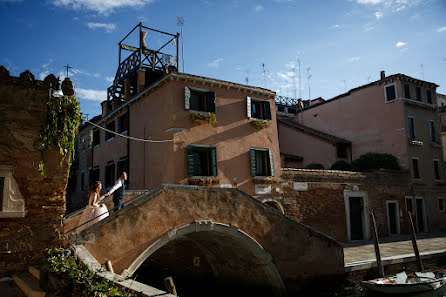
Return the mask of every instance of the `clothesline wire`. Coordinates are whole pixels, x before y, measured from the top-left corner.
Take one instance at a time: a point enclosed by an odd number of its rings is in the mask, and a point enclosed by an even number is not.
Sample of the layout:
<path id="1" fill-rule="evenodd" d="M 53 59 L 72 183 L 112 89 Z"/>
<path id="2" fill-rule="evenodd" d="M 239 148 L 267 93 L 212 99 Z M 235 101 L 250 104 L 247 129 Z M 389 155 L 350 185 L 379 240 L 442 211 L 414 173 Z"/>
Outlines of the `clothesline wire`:
<path id="1" fill-rule="evenodd" d="M 143 139 L 135 137 L 124 135 L 120 134 L 116 132 L 105 128 L 99 125 L 84 118 L 83 119 L 84 121 L 96 127 L 113 134 L 124 138 L 136 141 L 146 142 L 157 143 L 174 142 L 174 139 L 158 140 Z"/>

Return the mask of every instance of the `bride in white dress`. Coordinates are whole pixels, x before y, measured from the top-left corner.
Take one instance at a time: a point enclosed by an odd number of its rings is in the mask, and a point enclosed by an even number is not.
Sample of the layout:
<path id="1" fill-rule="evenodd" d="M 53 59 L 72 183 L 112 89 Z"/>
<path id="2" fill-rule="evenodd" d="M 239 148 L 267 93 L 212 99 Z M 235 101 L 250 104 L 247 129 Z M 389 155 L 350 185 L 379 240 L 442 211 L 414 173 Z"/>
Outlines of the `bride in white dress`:
<path id="1" fill-rule="evenodd" d="M 76 230 L 79 232 L 87 228 L 97 222 L 107 217 L 108 215 L 108 210 L 105 204 L 98 204 L 105 196 L 100 196 L 100 190 L 102 189 L 102 185 L 100 181 L 97 181 L 91 188 L 88 194 L 88 204 L 84 210 L 78 224 L 79 228 Z M 86 223 L 83 225 L 81 224 Z"/>

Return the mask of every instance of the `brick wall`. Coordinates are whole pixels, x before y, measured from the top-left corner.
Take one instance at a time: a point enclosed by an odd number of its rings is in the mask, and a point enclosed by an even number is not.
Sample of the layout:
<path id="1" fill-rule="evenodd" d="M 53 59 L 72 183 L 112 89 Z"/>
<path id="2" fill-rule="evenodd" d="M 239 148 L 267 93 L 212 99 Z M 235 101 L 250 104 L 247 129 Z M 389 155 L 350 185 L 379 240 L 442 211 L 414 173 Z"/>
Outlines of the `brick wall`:
<path id="1" fill-rule="evenodd" d="M 58 245 L 56 233 L 59 224 L 45 225 L 65 214 L 65 192 L 68 176 L 68 159 L 60 164 L 61 157 L 58 151 L 46 151 L 43 155 L 45 162 L 45 175 L 43 176 L 39 173 L 38 168 L 42 155 L 38 148 L 39 136 L 46 121 L 49 90 L 49 84 L 57 85 L 57 81 L 52 74 L 43 81 L 34 80 L 34 76 L 27 70 L 18 77 L 12 77 L 4 67 L 0 67 L 0 128 L 0 165 L 12 168 L 12 175 L 17 185 L 24 202 L 24 214 L 20 217 L 0 217 L 0 275 L 15 270 L 24 268 L 26 264 L 35 260 L 45 247 Z M 10 254 L 4 254 L 7 250 Z"/>

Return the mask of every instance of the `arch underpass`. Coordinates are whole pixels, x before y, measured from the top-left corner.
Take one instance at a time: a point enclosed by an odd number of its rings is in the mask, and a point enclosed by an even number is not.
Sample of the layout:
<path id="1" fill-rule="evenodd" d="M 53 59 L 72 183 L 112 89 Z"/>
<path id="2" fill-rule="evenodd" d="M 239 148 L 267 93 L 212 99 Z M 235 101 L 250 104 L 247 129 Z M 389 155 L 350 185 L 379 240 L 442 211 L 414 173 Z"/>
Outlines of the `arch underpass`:
<path id="1" fill-rule="evenodd" d="M 142 269 L 150 259 L 157 257 L 163 261 L 174 262 L 165 251 L 173 246 L 184 244 L 182 252 L 195 250 L 185 248 L 187 245 L 197 247 L 205 265 L 209 266 L 214 278 L 218 280 L 236 282 L 248 287 L 260 289 L 268 295 L 280 296 L 296 290 L 305 280 L 310 279 L 337 277 L 343 274 L 343 250 L 338 242 L 320 233 L 279 213 L 256 199 L 237 189 L 210 188 L 175 185 L 164 185 L 80 233 L 70 235 L 70 240 L 78 245 L 82 244 L 98 262 L 102 264 L 110 260 L 116 272 L 129 277 Z M 178 266 L 184 257 L 201 258 L 181 254 L 176 263 L 169 264 Z"/>

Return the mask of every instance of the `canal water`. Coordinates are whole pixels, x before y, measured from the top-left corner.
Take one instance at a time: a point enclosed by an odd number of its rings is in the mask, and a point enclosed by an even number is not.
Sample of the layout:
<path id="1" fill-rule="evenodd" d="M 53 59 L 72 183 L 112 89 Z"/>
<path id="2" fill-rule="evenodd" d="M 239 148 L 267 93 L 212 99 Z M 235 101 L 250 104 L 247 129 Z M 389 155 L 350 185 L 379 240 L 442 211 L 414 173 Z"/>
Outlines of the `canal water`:
<path id="1" fill-rule="evenodd" d="M 388 296 L 415 297 L 446 297 L 446 286 L 445 286 L 437 290 L 422 293 L 412 294 L 406 294 L 392 295 L 376 293 L 373 293 L 360 288 L 358 286 L 353 294 L 341 295 L 333 295 L 331 296 L 346 297 L 375 297 L 384 296 L 382 297 Z M 327 295 L 325 296 L 329 296 L 331 295 Z"/>

